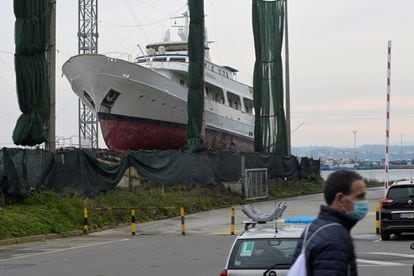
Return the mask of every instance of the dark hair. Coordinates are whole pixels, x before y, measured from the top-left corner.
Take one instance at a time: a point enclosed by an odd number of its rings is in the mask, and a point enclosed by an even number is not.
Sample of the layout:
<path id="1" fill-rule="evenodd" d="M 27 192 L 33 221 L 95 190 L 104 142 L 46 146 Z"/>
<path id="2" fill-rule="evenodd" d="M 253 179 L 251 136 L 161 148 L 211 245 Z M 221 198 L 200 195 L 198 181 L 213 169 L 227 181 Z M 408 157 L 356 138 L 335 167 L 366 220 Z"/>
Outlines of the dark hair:
<path id="1" fill-rule="evenodd" d="M 348 196 L 351 192 L 351 187 L 353 182 L 357 180 L 363 180 L 363 178 L 357 173 L 353 171 L 344 170 L 340 170 L 330 174 L 326 181 L 326 185 L 324 190 L 324 194 L 325 200 L 328 205 L 331 205 L 334 200 L 337 193 L 341 193 Z"/>

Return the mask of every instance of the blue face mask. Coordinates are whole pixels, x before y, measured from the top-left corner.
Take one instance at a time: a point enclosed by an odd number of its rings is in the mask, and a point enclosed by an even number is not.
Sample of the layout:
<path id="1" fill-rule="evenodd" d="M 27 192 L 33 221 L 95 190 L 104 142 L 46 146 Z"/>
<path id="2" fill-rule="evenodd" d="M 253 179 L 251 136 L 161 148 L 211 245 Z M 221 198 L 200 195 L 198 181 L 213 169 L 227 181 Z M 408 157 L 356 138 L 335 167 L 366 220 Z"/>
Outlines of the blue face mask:
<path id="1" fill-rule="evenodd" d="M 364 218 L 368 212 L 368 201 L 366 200 L 357 200 L 352 203 L 354 203 L 354 207 L 353 211 L 347 213 L 350 215 L 350 216 L 358 220 L 360 220 Z"/>

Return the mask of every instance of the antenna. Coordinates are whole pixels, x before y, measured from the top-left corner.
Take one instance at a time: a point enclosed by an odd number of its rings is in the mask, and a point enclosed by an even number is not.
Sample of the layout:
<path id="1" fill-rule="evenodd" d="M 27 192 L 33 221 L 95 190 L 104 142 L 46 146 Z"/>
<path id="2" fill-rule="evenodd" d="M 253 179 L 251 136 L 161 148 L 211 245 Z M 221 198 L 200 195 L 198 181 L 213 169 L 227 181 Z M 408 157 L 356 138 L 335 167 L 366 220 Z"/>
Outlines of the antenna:
<path id="1" fill-rule="evenodd" d="M 187 41 L 189 33 L 189 15 L 188 11 L 185 11 L 181 16 L 171 17 L 170 19 L 184 19 L 185 20 L 184 25 L 177 25 L 177 21 L 175 20 L 175 22 L 173 26 L 172 27 L 178 28 L 178 34 L 182 40 L 183 41 Z"/>

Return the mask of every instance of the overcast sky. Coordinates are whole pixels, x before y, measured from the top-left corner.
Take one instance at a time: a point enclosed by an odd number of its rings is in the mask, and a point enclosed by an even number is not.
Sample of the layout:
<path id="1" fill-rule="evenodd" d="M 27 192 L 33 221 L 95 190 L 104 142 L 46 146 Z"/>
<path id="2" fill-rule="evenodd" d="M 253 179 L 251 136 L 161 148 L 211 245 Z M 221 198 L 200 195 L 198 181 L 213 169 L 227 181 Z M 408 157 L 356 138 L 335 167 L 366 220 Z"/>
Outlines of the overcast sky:
<path id="1" fill-rule="evenodd" d="M 357 144 L 385 144 L 386 81 L 387 40 L 393 41 L 391 104 L 391 144 L 399 144 L 402 136 L 404 144 L 414 143 L 414 0 L 311 0 L 289 0 L 289 27 L 292 130 L 301 125 L 292 135 L 292 146 L 324 145 L 353 147 L 354 141 L 352 130 L 357 130 Z M 136 44 L 144 46 L 148 43 L 160 41 L 172 22 L 168 18 L 184 11 L 186 0 L 99 0 L 99 52 L 125 58 L 139 54 Z M 251 0 L 205 0 L 206 17 L 209 39 L 215 41 L 211 46 L 212 61 L 238 68 L 240 81 L 251 85 L 254 59 L 254 49 L 251 18 Z M 57 136 L 68 137 L 78 134 L 78 101 L 67 81 L 61 74 L 61 66 L 71 56 L 77 54 L 78 0 L 57 0 Z M 17 101 L 13 60 L 14 44 L 14 18 L 12 0 L 5 0 L 0 11 L 0 89 L 2 97 L 0 101 L 0 146 L 12 146 L 12 133 L 20 112 Z M 101 146 L 105 143 L 100 139 Z"/>

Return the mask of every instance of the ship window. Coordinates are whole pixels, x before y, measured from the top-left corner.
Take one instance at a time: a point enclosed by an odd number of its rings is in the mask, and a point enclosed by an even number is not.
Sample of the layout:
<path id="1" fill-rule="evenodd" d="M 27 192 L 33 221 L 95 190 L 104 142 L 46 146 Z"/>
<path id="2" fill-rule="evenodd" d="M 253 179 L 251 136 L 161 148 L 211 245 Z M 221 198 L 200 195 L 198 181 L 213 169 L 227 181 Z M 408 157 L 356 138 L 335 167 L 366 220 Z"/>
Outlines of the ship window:
<path id="1" fill-rule="evenodd" d="M 185 58 L 183 58 L 171 57 L 170 60 L 172 62 L 185 62 Z"/>
<path id="2" fill-rule="evenodd" d="M 83 93 L 84 96 L 92 106 L 94 108 L 95 108 L 95 104 L 93 100 L 89 94 L 84 90 Z"/>
<path id="3" fill-rule="evenodd" d="M 241 107 L 240 101 L 240 97 L 237 95 L 233 93 L 229 92 L 227 92 L 228 102 L 229 100 L 229 106 L 237 110 L 240 110 L 240 105 Z"/>
<path id="4" fill-rule="evenodd" d="M 243 98 L 244 108 L 245 106 L 245 112 L 251 114 L 253 113 L 253 101 L 251 99 Z"/>
<path id="5" fill-rule="evenodd" d="M 222 89 L 216 86 L 209 83 L 205 83 L 205 89 L 207 97 L 212 100 L 216 102 L 224 104 L 224 94 Z"/>
<path id="6" fill-rule="evenodd" d="M 185 85 L 185 81 L 184 80 L 180 80 L 180 83 L 183 87 Z"/>
<path id="7" fill-rule="evenodd" d="M 120 94 L 121 93 L 113 89 L 110 89 L 102 101 L 102 105 L 110 109 L 114 104 L 115 102 L 118 98 Z"/>
<path id="8" fill-rule="evenodd" d="M 152 61 L 157 62 L 163 62 L 167 60 L 167 58 L 163 57 L 161 58 L 153 58 Z"/>
<path id="9" fill-rule="evenodd" d="M 139 63 L 143 63 L 147 61 L 146 59 L 137 59 L 137 61 L 135 62 Z"/>

